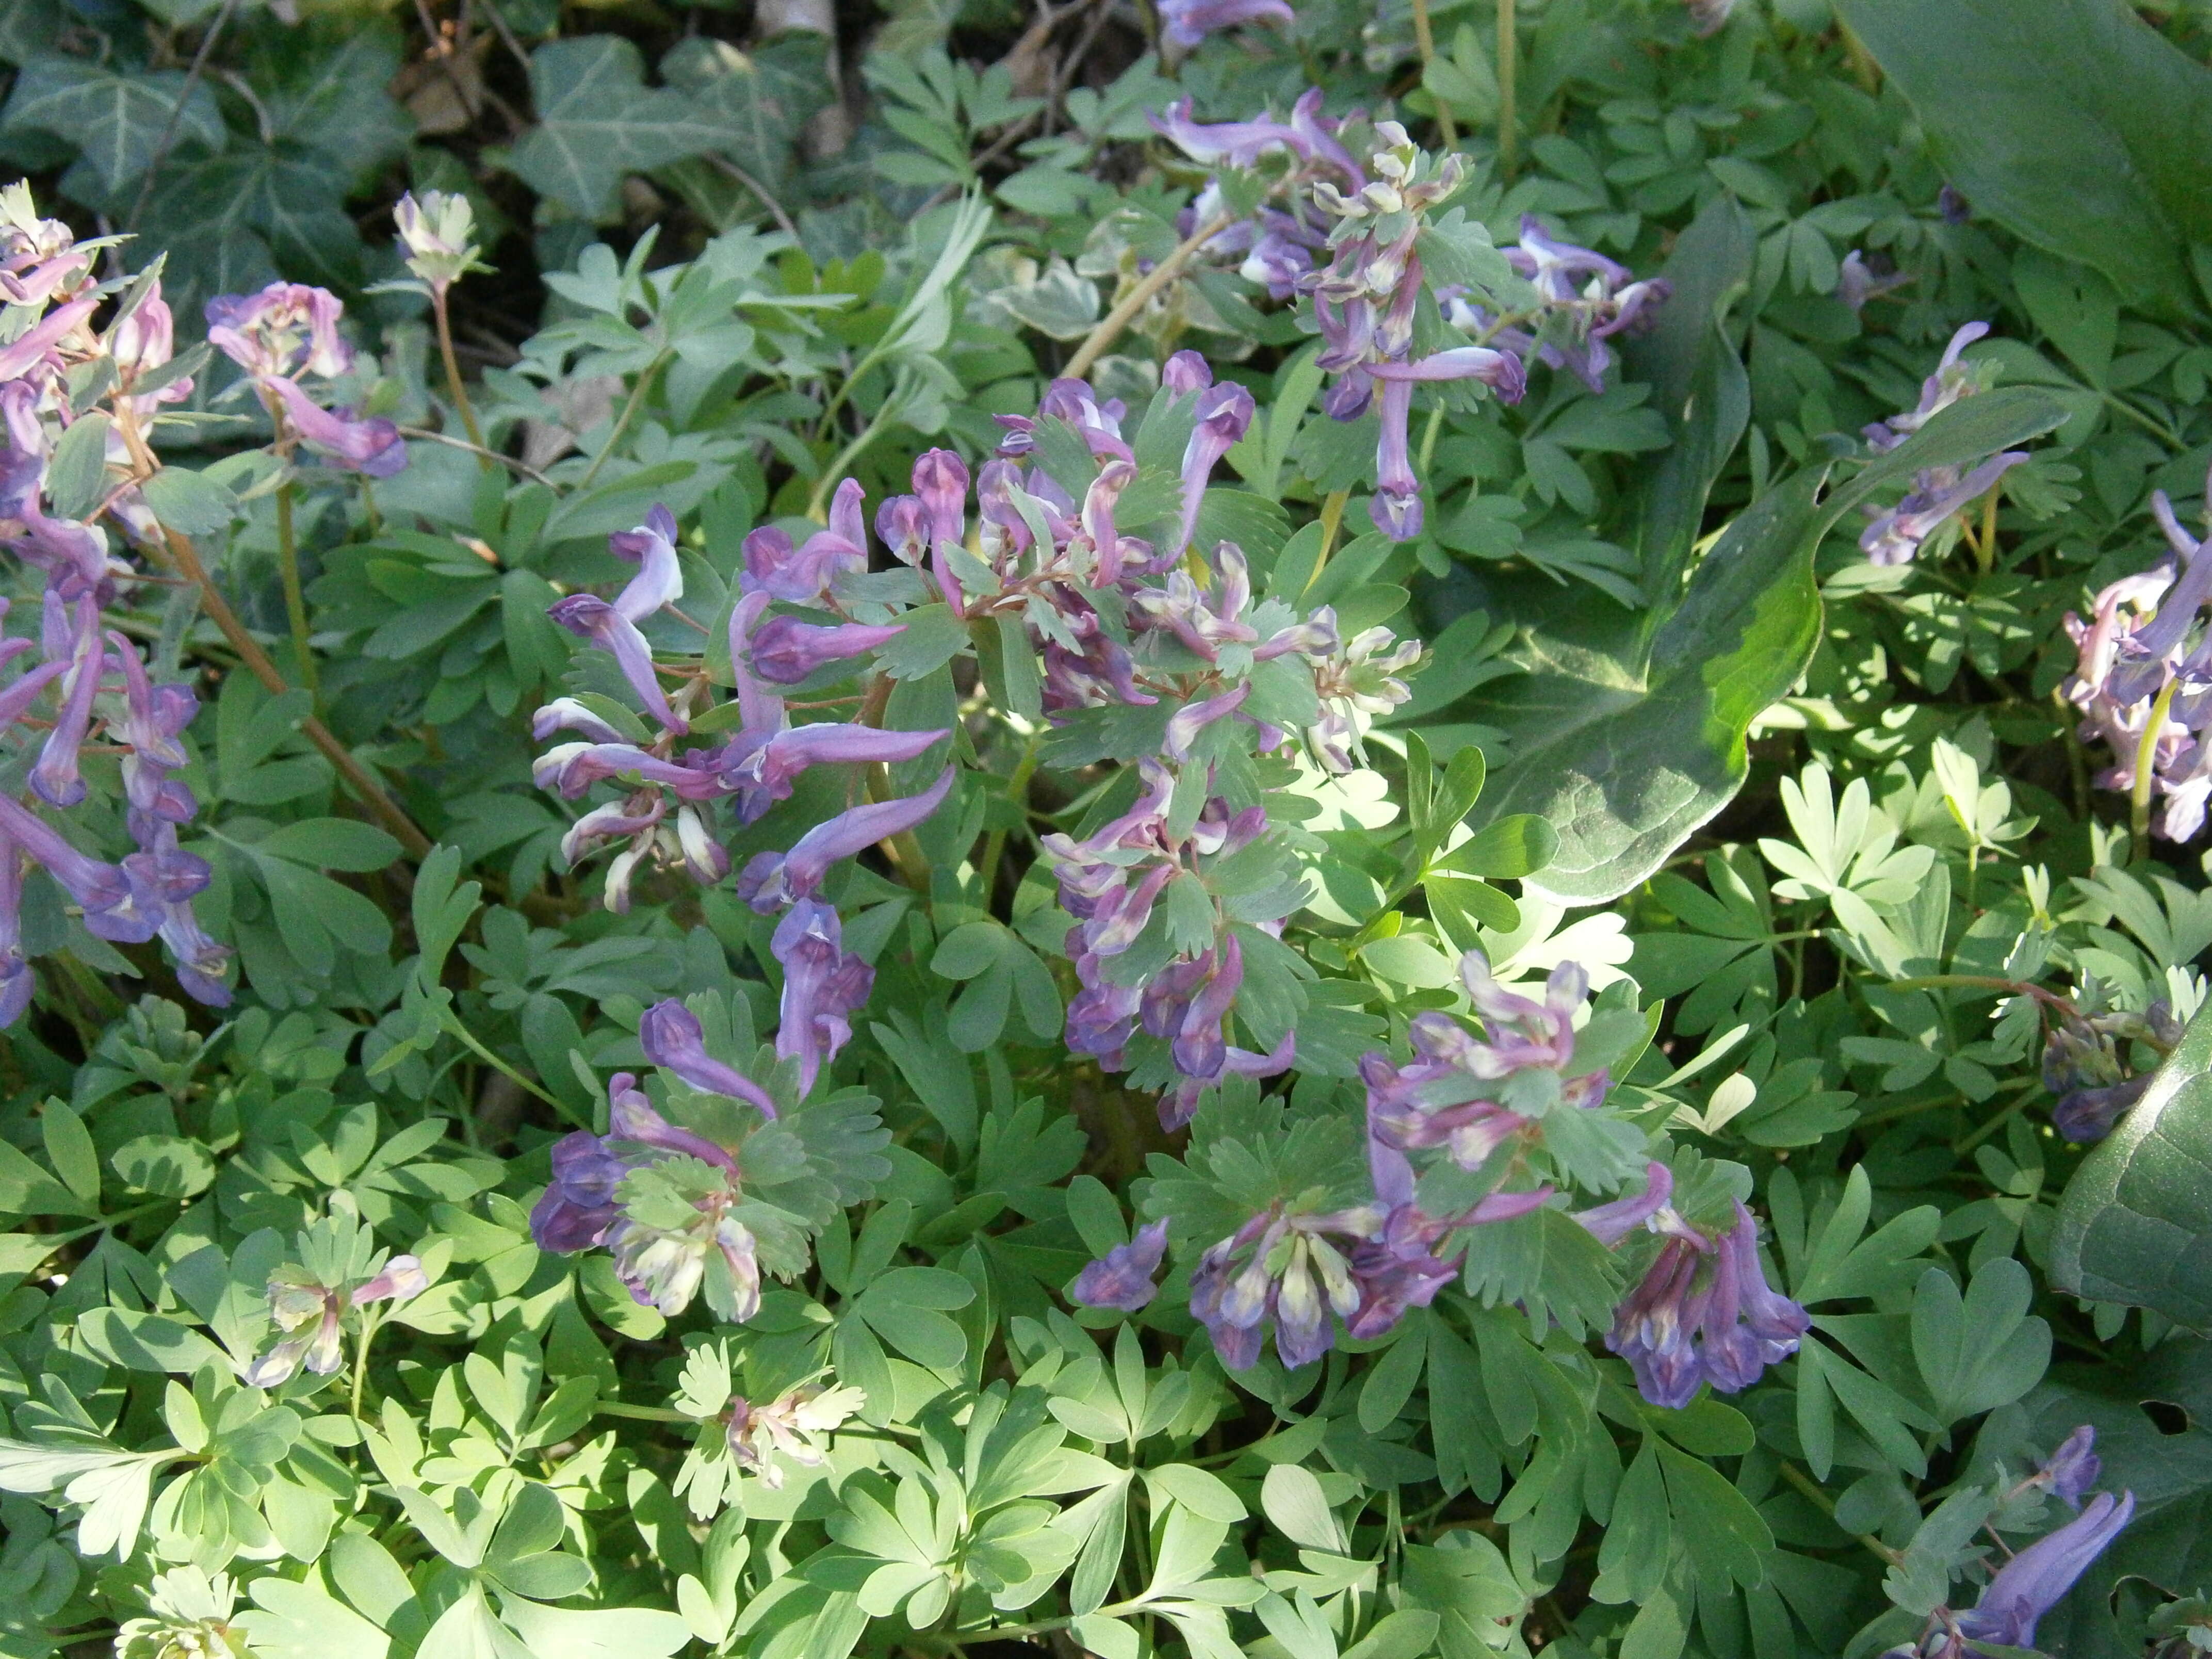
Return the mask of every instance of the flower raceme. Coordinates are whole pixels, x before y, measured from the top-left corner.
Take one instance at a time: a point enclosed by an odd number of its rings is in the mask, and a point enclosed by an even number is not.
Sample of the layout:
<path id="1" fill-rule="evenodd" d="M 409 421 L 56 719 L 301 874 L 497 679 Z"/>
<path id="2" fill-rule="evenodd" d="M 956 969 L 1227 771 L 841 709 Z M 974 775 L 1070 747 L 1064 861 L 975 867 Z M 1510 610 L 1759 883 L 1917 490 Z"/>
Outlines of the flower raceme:
<path id="1" fill-rule="evenodd" d="M 1603 1243 L 1613 1249 L 1640 1231 L 1664 1240 L 1640 1283 L 1622 1300 L 1606 1340 L 1607 1348 L 1628 1361 L 1644 1399 L 1671 1410 L 1687 1407 L 1705 1382 L 1723 1393 L 1737 1393 L 1757 1381 L 1765 1368 L 1796 1352 L 1810 1322 L 1803 1309 L 1768 1285 L 1759 1258 L 1757 1223 L 1741 1202 L 1732 1200 L 1733 1219 L 1717 1228 L 1695 1225 L 1674 1209 L 1672 1174 L 1656 1161 L 1647 1166 L 1644 1192 L 1584 1212 L 1577 1218 Z"/>
<path id="2" fill-rule="evenodd" d="M 849 479 L 835 491 L 825 525 L 799 539 L 774 525 L 752 531 L 738 551 L 727 632 L 732 704 L 715 709 L 707 663 L 658 656 L 650 629 L 684 598 L 676 520 L 662 509 L 611 544 L 636 573 L 614 594 L 570 593 L 552 607 L 555 619 L 613 658 L 632 709 L 568 696 L 537 711 L 538 737 L 569 736 L 538 758 L 537 781 L 574 801 L 608 784 L 619 793 L 585 810 L 562 842 L 572 863 L 611 842 L 605 897 L 620 909 L 646 860 L 718 884 L 732 866 L 714 823 L 719 803 L 742 825 L 761 821 L 812 768 L 878 768 L 923 761 L 952 735 L 946 728 L 890 732 L 862 720 L 793 722 L 787 689 L 856 679 L 870 688 L 848 701 L 881 708 L 884 665 L 921 608 L 940 606 L 994 642 L 1027 641 L 1039 715 L 1062 726 L 1110 708 L 1158 710 L 1154 752 L 1135 757 L 1136 799 L 1095 830 L 1043 838 L 1060 878 L 1081 991 L 1070 1014 L 1071 1046 L 1162 1095 L 1163 1121 L 1180 1123 L 1224 1078 L 1279 1073 L 1294 1053 L 1288 1031 L 1240 1032 L 1236 1013 L 1250 951 L 1269 948 L 1298 897 L 1286 844 L 1261 804 L 1254 767 L 1286 768 L 1297 754 L 1328 773 L 1358 766 L 1364 730 L 1409 696 L 1401 675 L 1421 651 L 1379 626 L 1345 642 L 1328 606 L 1301 612 L 1280 599 L 1258 599 L 1242 550 L 1203 535 L 1209 478 L 1254 417 L 1251 395 L 1186 351 L 1171 359 L 1146 420 L 1181 453 L 1170 507 L 1155 493 L 1143 523 L 1130 522 L 1123 499 L 1138 476 L 1123 407 L 1078 380 L 1054 381 L 1034 416 L 1003 416 L 1000 452 L 978 469 L 939 449 L 913 465 L 913 492 L 880 504 L 873 525 L 896 568 L 873 572 L 863 492 Z M 830 884 L 837 865 L 917 830 L 954 798 L 957 764 L 914 793 L 851 802 L 736 872 L 738 897 L 777 921 L 771 951 L 785 973 L 779 1048 L 810 1088 L 843 1045 L 874 975 L 844 946 Z M 1235 864 L 1235 892 L 1213 891 L 1214 872 Z"/>
<path id="3" fill-rule="evenodd" d="M 149 440 L 165 408 L 190 394 L 192 382 L 171 372 L 176 323 L 155 276 L 131 285 L 100 328 L 94 319 L 103 302 L 91 261 L 63 224 L 39 217 L 26 188 L 0 190 L 0 290 L 25 325 L 0 355 L 0 532 L 9 548 L 45 579 L 37 636 L 0 640 L 0 672 L 16 671 L 0 688 L 0 724 L 37 750 L 27 767 L 27 798 L 0 796 L 0 1024 L 19 1018 L 33 994 L 21 922 L 25 861 L 40 866 L 66 894 L 93 934 L 123 944 L 161 939 L 183 989 L 203 1003 L 227 1004 L 228 951 L 201 927 L 191 905 L 213 878 L 210 866 L 179 843 L 199 805 L 179 776 L 191 759 L 184 740 L 198 708 L 189 684 L 158 680 L 140 647 L 111 615 L 142 576 L 115 547 L 163 550 L 168 534 L 141 487 L 161 466 Z M 390 423 L 329 412 L 300 386 L 301 377 L 334 378 L 352 368 L 338 301 L 322 289 L 279 283 L 253 296 L 228 296 L 210 304 L 210 340 L 245 368 L 278 420 L 280 448 L 298 441 L 343 468 L 386 477 L 405 464 L 405 450 Z M 53 513 L 47 472 L 64 433 L 94 411 L 71 390 L 105 384 L 98 403 L 106 429 L 100 501 L 81 520 Z M 41 813 L 82 808 L 94 791 L 81 759 L 93 750 L 119 754 L 123 823 L 135 849 L 112 861 L 86 852 Z"/>
<path id="4" fill-rule="evenodd" d="M 2095 596 L 2088 619 L 2069 611 L 2064 626 L 2078 653 L 2075 671 L 2060 686 L 2061 694 L 2084 714 L 2078 735 L 2108 745 L 2112 763 L 2094 776 L 2099 787 L 2131 793 L 2148 763 L 2149 793 L 2162 804 L 2152 827 L 2163 839 L 2191 841 L 2202 833 L 2212 797 L 2212 745 L 2204 737 L 2212 722 L 2212 627 L 2202 627 L 2203 608 L 2212 599 L 2212 537 L 2199 538 L 2183 525 L 2169 498 L 2160 490 L 2153 495 L 2154 511 L 2167 547 L 2148 569 L 2112 581 Z"/>

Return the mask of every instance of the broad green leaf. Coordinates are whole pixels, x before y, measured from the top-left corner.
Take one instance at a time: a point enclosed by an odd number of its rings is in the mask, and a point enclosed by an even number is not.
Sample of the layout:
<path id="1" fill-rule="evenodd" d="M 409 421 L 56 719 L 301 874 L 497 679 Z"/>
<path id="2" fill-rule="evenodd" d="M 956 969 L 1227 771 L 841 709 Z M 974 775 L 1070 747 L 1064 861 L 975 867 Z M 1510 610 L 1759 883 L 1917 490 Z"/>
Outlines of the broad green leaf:
<path id="1" fill-rule="evenodd" d="M 2142 1099 L 2079 1167 L 2060 1201 L 2051 1249 L 2051 1276 L 2054 1285 L 2083 1298 L 2146 1306 L 2194 1330 L 2212 1330 L 2212 1009 L 2200 1010 Z"/>
<path id="2" fill-rule="evenodd" d="M 1679 606 L 1650 613 L 1657 621 L 1609 620 L 1575 631 L 1568 623 L 1517 648 L 1528 674 L 1504 684 L 1485 718 L 1504 727 L 1513 758 L 1484 794 L 1477 824 L 1525 811 L 1543 817 L 1559 831 L 1559 850 L 1530 890 L 1566 904 L 1604 903 L 1639 884 L 1736 793 L 1747 775 L 1749 724 L 1796 680 L 1811 655 L 1822 614 L 1811 562 L 1820 537 L 1851 507 L 1930 465 L 1969 464 L 2058 424 L 2063 413 L 2049 396 L 2020 386 L 1966 399 L 1939 415 L 1911 440 L 1817 501 L 1825 471 L 1814 467 L 1759 498 L 1726 529 L 1694 568 Z"/>
<path id="3" fill-rule="evenodd" d="M 714 147 L 719 135 L 699 121 L 691 100 L 675 88 L 648 89 L 643 83 L 643 59 L 630 41 L 610 34 L 550 41 L 532 52 L 531 81 L 540 122 L 515 145 L 509 164 L 524 182 L 589 222 L 602 222 L 612 210 L 617 187 L 627 174 L 643 172 Z"/>
<path id="4" fill-rule="evenodd" d="M 2212 243 L 2212 73 L 2151 29 L 2118 0 L 1836 0 L 1837 10 L 1913 107 L 1937 167 L 1976 207 L 2030 243 L 2101 271 L 2126 295 L 2149 298 L 2169 310 L 2195 310 L 2190 248 Z"/>
<path id="5" fill-rule="evenodd" d="M 191 84 L 181 70 L 129 73 L 76 58 L 44 57 L 24 65 L 4 109 L 0 111 L 0 127 L 45 131 L 78 147 L 83 160 L 107 190 L 116 192 L 143 174 L 175 117 L 172 145 L 182 141 L 211 150 L 222 150 L 228 131 L 207 79 Z"/>

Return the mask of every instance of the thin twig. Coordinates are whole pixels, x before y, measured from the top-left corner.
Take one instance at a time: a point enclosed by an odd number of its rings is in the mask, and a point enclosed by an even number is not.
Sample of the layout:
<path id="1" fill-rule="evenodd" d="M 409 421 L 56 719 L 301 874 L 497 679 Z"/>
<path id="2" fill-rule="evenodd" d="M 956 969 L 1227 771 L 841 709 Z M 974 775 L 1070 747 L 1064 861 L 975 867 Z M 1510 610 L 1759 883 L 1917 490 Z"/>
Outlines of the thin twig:
<path id="1" fill-rule="evenodd" d="M 1417 47 L 1423 66 L 1425 82 L 1436 55 L 1428 0 L 1413 0 L 1413 13 Z M 1455 149 L 1458 142 L 1455 120 L 1444 101 L 1431 89 L 1431 96 L 1435 100 L 1437 123 L 1443 143 L 1447 149 Z"/>
<path id="2" fill-rule="evenodd" d="M 283 696 L 291 689 L 264 651 L 243 624 L 213 580 L 188 537 L 164 526 L 167 549 L 182 574 L 199 587 L 203 605 L 244 664 L 272 695 Z M 303 718 L 300 727 L 311 743 L 330 760 L 357 796 L 416 859 L 428 855 L 434 843 L 390 796 L 374 776 L 313 714 Z"/>
<path id="3" fill-rule="evenodd" d="M 1231 216 L 1223 213 L 1206 222 L 1152 268 L 1087 336 L 1062 373 L 1068 378 L 1081 379 L 1147 303 L 1176 276 L 1191 256 L 1233 222 Z"/>
<path id="4" fill-rule="evenodd" d="M 185 79 L 146 167 L 140 191 L 123 226 L 126 232 L 134 230 L 149 200 L 159 168 L 165 161 L 176 136 L 185 107 L 203 76 L 210 53 L 236 7 L 239 0 L 225 0 L 202 40 L 187 70 Z"/>
<path id="5" fill-rule="evenodd" d="M 756 197 L 768 210 L 781 229 L 795 240 L 800 236 L 798 227 L 777 199 L 748 172 L 725 156 L 709 152 L 702 158 L 737 181 Z"/>
<path id="6" fill-rule="evenodd" d="M 475 443 L 431 429 L 401 425 L 398 429 L 404 438 L 438 442 L 500 464 L 532 481 L 550 486 L 553 481 L 545 474 L 520 459 Z"/>

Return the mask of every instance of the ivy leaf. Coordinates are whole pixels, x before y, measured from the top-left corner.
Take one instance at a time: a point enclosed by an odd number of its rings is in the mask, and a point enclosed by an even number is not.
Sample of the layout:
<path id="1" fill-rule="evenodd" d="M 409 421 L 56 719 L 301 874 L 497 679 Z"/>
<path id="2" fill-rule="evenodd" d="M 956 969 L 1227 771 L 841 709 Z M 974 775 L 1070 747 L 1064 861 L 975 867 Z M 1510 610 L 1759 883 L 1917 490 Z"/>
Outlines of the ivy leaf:
<path id="1" fill-rule="evenodd" d="M 547 43 L 532 53 L 531 78 L 539 122 L 513 149 L 509 166 L 525 183 L 582 217 L 599 223 L 611 216 L 617 188 L 624 176 L 658 167 L 713 147 L 714 133 L 698 124 L 691 100 L 675 88 L 649 89 L 643 83 L 643 60 L 635 45 L 617 36 L 594 35 Z"/>
<path id="2" fill-rule="evenodd" d="M 174 114 L 177 125 L 171 145 L 191 141 L 210 150 L 222 150 L 228 133 L 211 89 L 204 80 L 191 85 L 182 70 L 125 73 L 72 58 L 37 58 L 22 68 L 0 120 L 0 128 L 46 131 L 77 145 L 82 162 L 107 191 L 118 192 L 142 176 L 152 161 Z"/>
<path id="3" fill-rule="evenodd" d="M 2081 1297 L 2148 1306 L 2191 1328 L 2212 1331 L 2212 1193 L 2204 1179 L 2212 1155 L 2212 1012 L 2200 1010 L 2140 1102 L 2111 1135 L 2087 1157 L 2062 1197 L 2051 1249 L 2051 1278 L 2056 1285 Z"/>

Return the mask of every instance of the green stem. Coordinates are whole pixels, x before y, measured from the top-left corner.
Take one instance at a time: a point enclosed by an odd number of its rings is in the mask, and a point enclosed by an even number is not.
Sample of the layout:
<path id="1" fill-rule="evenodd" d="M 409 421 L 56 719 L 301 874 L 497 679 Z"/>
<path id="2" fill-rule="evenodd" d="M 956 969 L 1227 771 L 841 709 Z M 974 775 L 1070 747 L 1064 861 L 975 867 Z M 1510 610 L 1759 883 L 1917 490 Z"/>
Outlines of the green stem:
<path id="1" fill-rule="evenodd" d="M 2001 1112 L 1993 1115 L 1980 1125 L 1954 1148 L 1954 1156 L 1965 1157 L 2021 1111 L 2041 1085 L 2039 1078 L 2032 1077 L 2023 1080 L 2012 1103 Z"/>
<path id="2" fill-rule="evenodd" d="M 696 1425 L 700 1419 L 672 1408 L 635 1405 L 617 1401 L 600 1401 L 594 1408 L 596 1413 L 646 1421 Z"/>
<path id="3" fill-rule="evenodd" d="M 1836 1504 L 1821 1488 L 1796 1466 L 1786 1462 L 1778 1462 L 1778 1467 L 1784 1478 L 1833 1520 Z M 1902 1553 L 1868 1534 L 1853 1534 L 1856 1540 L 1892 1565 L 1900 1565 L 1905 1559 Z"/>
<path id="4" fill-rule="evenodd" d="M 605 464 L 615 453 L 637 413 L 652 383 L 671 357 L 671 351 L 665 347 L 641 372 L 606 442 L 575 487 L 579 493 L 590 487 Z"/>
<path id="5" fill-rule="evenodd" d="M 1501 175 L 1510 180 L 1516 167 L 1517 143 L 1516 76 L 1517 73 L 1517 24 L 1516 0 L 1497 0 L 1497 79 L 1498 88 L 1498 154 Z"/>
<path id="6" fill-rule="evenodd" d="M 441 1012 L 441 1026 L 486 1063 L 581 1128 L 588 1131 L 592 1126 L 576 1113 L 570 1106 L 528 1078 L 483 1043 L 449 1007 Z"/>
<path id="7" fill-rule="evenodd" d="M 1007 784 L 1006 796 L 1018 806 L 1026 808 L 1028 786 L 1039 762 L 1042 732 L 1032 734 L 1022 757 Z M 1008 833 L 1003 827 L 989 832 L 981 871 L 981 891 L 983 902 L 988 908 L 994 888 L 996 874 Z"/>
<path id="8" fill-rule="evenodd" d="M 433 289 L 434 314 L 443 365 L 454 405 L 471 444 L 479 451 L 479 464 L 482 470 L 491 471 L 493 465 L 462 379 L 450 328 L 447 293 L 441 286 Z"/>
<path id="9" fill-rule="evenodd" d="M 289 623 L 301 684 L 313 698 L 319 696 L 316 666 L 310 646 L 310 628 L 300 572 L 294 518 L 293 484 L 289 478 L 276 486 L 276 513 L 281 578 Z"/>
<path id="10" fill-rule="evenodd" d="M 867 425 L 823 471 L 810 498 L 806 516 L 817 523 L 825 521 L 828 500 L 836 485 L 848 472 L 854 461 L 881 433 L 896 407 L 896 399 L 889 398 Z"/>
<path id="11" fill-rule="evenodd" d="M 349 1402 L 349 1413 L 357 1425 L 362 1423 L 364 1394 L 368 1369 L 368 1358 L 370 1345 L 380 1322 L 375 1310 L 372 1308 L 362 1311 L 362 1323 L 357 1341 Z"/>
<path id="12" fill-rule="evenodd" d="M 1413 15 L 1418 50 L 1423 64 L 1425 77 L 1436 55 L 1428 0 L 1413 0 Z M 1456 149 L 1458 139 L 1455 122 L 1449 108 L 1431 89 L 1431 97 L 1435 99 L 1438 129 L 1445 149 Z"/>
<path id="13" fill-rule="evenodd" d="M 2130 799 L 2131 862 L 2146 862 L 2149 856 L 2149 810 L 2157 744 L 2179 684 L 2179 677 L 2169 679 L 2154 701 L 2137 746 Z"/>

